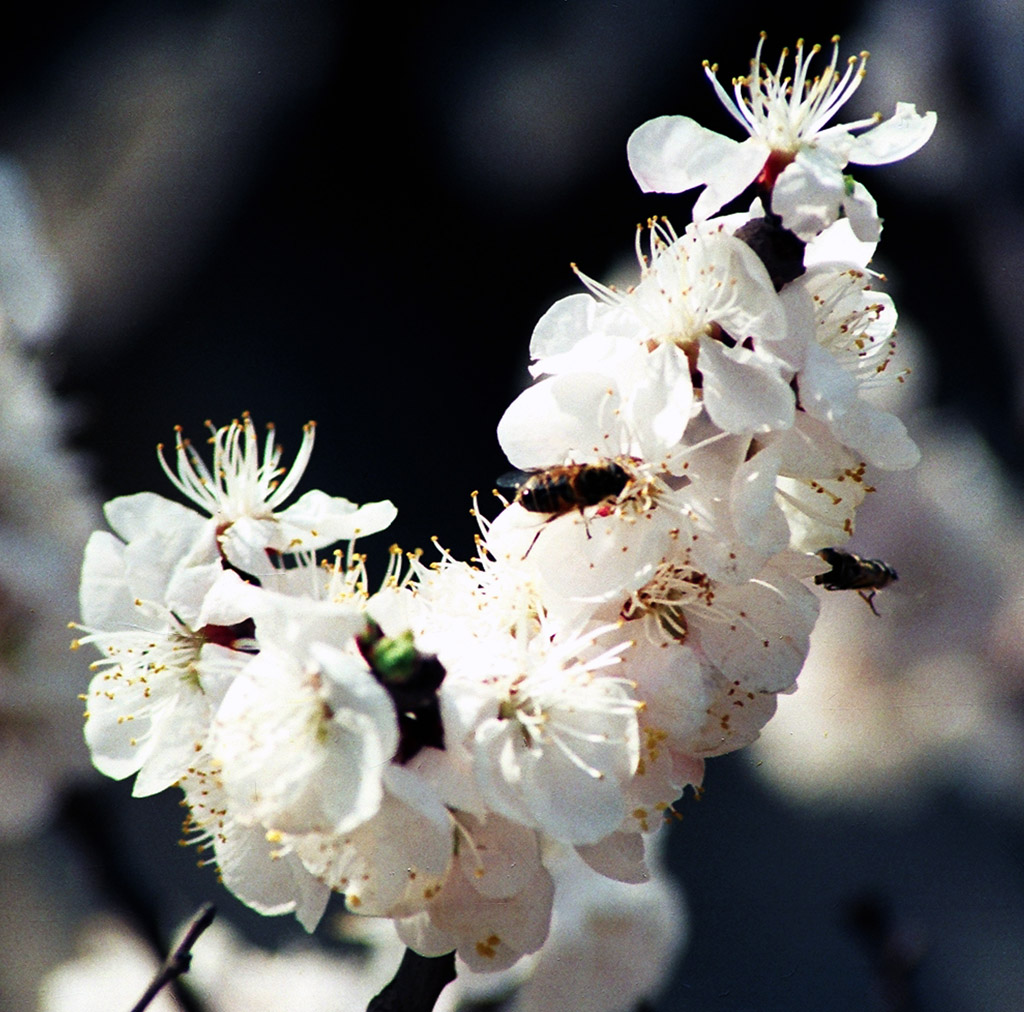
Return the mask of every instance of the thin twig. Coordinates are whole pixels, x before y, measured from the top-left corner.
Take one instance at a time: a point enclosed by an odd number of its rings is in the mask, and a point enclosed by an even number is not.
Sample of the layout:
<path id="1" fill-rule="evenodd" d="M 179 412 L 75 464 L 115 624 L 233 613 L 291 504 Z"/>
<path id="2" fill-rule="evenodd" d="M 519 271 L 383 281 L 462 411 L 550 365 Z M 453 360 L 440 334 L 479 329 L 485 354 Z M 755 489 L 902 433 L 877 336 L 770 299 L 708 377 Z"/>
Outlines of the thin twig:
<path id="1" fill-rule="evenodd" d="M 181 942 L 168 956 L 143 995 L 130 1012 L 143 1012 L 149 1005 L 163 987 L 189 970 L 192 956 L 191 949 L 199 937 L 212 923 L 216 912 L 213 903 L 204 903 L 190 923 Z"/>
<path id="2" fill-rule="evenodd" d="M 424 957 L 407 948 L 405 954 L 393 980 L 368 1004 L 367 1012 L 431 1012 L 441 991 L 456 977 L 454 952 L 435 957 Z"/>
<path id="3" fill-rule="evenodd" d="M 126 919 L 133 931 L 142 938 L 158 959 L 163 960 L 167 948 L 157 911 L 160 904 L 149 886 L 150 879 L 141 875 L 133 854 L 126 846 L 119 815 L 120 809 L 111 790 L 119 790 L 121 786 L 99 781 L 94 784 L 70 787 L 64 792 L 59 824 L 90 864 L 91 872 L 103 894 Z M 204 1012 L 204 1005 L 181 977 L 171 981 L 175 999 L 183 1012 Z"/>

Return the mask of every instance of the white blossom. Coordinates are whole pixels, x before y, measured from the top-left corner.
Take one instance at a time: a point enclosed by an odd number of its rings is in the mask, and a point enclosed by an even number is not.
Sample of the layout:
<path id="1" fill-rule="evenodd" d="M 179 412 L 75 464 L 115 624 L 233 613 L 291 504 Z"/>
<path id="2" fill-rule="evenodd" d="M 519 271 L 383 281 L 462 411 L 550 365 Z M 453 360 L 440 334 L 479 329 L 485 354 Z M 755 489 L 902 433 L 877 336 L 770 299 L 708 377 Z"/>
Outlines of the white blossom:
<path id="1" fill-rule="evenodd" d="M 576 1012 L 631 1012 L 645 999 L 660 991 L 668 968 L 674 965 L 687 940 L 686 908 L 680 891 L 658 860 L 644 882 L 625 884 L 597 875 L 566 851 L 549 859 L 556 885 L 551 938 L 534 960 L 532 972 L 517 993 L 512 1006 L 513 1012 L 548 1012 L 553 1009 L 571 1008 Z"/>
<path id="2" fill-rule="evenodd" d="M 548 935 L 554 891 L 553 878 L 538 858 L 537 843 L 534 835 L 493 815 L 485 822 L 463 817 L 459 829 L 462 842 L 455 855 L 448 876 L 422 911 L 396 921 L 400 939 L 424 955 L 435 955 L 454 950 L 472 970 L 491 972 L 506 969 L 523 956 L 540 948 Z"/>
<path id="3" fill-rule="evenodd" d="M 757 180 L 771 193 L 771 211 L 781 216 L 784 226 L 807 240 L 845 213 L 859 239 L 877 240 L 880 226 L 873 199 L 860 183 L 849 184 L 843 172 L 847 164 L 880 165 L 906 158 L 928 142 L 938 119 L 933 111 L 920 116 L 912 104 L 898 102 L 894 116 L 883 122 L 880 114 L 845 124 L 828 125 L 858 87 L 864 75 L 868 53 L 849 58 L 844 73 L 839 70 L 838 36 L 833 39 L 832 59 L 819 76 L 810 77 L 811 63 L 822 47 L 815 45 L 805 52 L 803 40 L 797 41 L 792 72 L 785 72 L 789 52 L 784 48 L 774 72 L 762 63 L 761 54 L 765 39 L 762 33 L 748 76 L 734 78 L 731 96 L 717 79 L 717 66 L 704 66 L 722 104 L 750 137 L 740 143 L 705 128 L 685 116 L 663 116 L 645 123 L 631 135 L 628 146 L 629 162 L 634 175 L 644 191 L 681 192 L 696 186 L 705 186 L 694 208 L 695 219 L 708 218 Z"/>
<path id="4" fill-rule="evenodd" d="M 361 660 L 324 644 L 315 644 L 299 657 L 264 641 L 258 654 L 238 673 L 215 714 L 209 749 L 223 767 L 222 777 L 237 818 L 290 832 L 323 831 L 344 832 L 375 815 L 383 794 L 381 771 L 397 750 L 397 728 L 392 701 Z"/>
<path id="5" fill-rule="evenodd" d="M 215 862 L 224 885 L 242 901 L 261 914 L 275 916 L 292 913 L 307 931 L 313 931 L 323 914 L 330 895 L 330 888 L 307 869 L 296 854 L 281 846 L 277 835 L 258 823 L 243 823 L 236 818 L 220 775 L 220 765 L 207 753 L 199 753 L 179 783 L 190 811 L 184 825 L 185 840 L 202 851 L 212 851 L 209 862 Z"/>
<path id="6" fill-rule="evenodd" d="M 201 627 L 197 619 L 204 591 L 214 583 L 221 569 L 217 563 L 193 568 L 186 594 L 181 582 L 166 574 L 179 571 L 168 544 L 188 543 L 174 536 L 189 529 L 188 523 L 167 527 L 166 540 L 157 532 L 131 547 L 107 532 L 94 532 L 87 545 L 81 583 L 82 615 L 86 622 L 74 645 L 93 644 L 104 656 L 92 665 L 95 674 L 89 687 L 85 733 L 96 767 L 117 780 L 139 772 L 133 791 L 138 797 L 158 792 L 173 784 L 184 772 L 209 734 L 210 720 L 236 670 L 246 661 L 246 654 L 235 649 L 246 630 L 215 622 L 218 616 L 210 615 Z"/>
<path id="7" fill-rule="evenodd" d="M 394 765 L 382 769 L 384 793 L 376 815 L 349 831 L 281 836 L 282 841 L 315 877 L 344 896 L 350 911 L 371 916 L 407 917 L 423 909 L 437 893 L 448 872 L 455 849 L 456 832 L 452 816 L 416 774 Z"/>
<path id="8" fill-rule="evenodd" d="M 351 540 L 380 531 L 391 523 L 397 511 L 386 501 L 358 507 L 345 498 L 329 496 L 318 490 L 309 491 L 290 507 L 277 510 L 299 484 L 313 448 L 315 423 L 306 424 L 299 451 L 290 470 L 280 466 L 282 452 L 271 426 L 261 454 L 257 433 L 248 413 L 240 419 L 218 429 L 208 422 L 214 452 L 211 468 L 178 429 L 175 448 L 176 470 L 171 470 L 160 447 L 159 459 L 166 475 L 179 491 L 212 517 L 219 546 L 228 562 L 253 576 L 271 575 L 274 568 L 266 552 L 288 553 L 325 547 L 340 540 Z"/>
<path id="9" fill-rule="evenodd" d="M 891 297 L 874 289 L 874 276 L 863 268 L 824 264 L 810 269 L 786 289 L 786 304 L 810 303 L 812 341 L 808 345 L 804 363 L 796 378 L 800 404 L 810 416 L 825 423 L 838 442 L 861 455 L 869 463 L 889 470 L 913 468 L 920 456 L 900 419 L 872 401 L 873 393 L 905 379 L 905 373 L 894 363 L 896 311 Z"/>
<path id="10" fill-rule="evenodd" d="M 622 292 L 579 274 L 593 295 L 571 295 L 552 306 L 536 327 L 531 342 L 534 375 L 586 372 L 614 379 L 621 403 L 614 408 L 627 438 L 615 451 L 650 460 L 661 459 L 678 444 L 695 409 L 694 377 L 702 378 L 704 404 L 721 428 L 738 432 L 786 426 L 792 419 L 794 401 L 785 362 L 795 341 L 788 336 L 785 314 L 764 266 L 747 244 L 715 226 L 678 236 L 667 223 L 650 223 L 649 253 L 640 248 L 641 232 L 637 232 L 637 254 L 641 270 L 639 283 Z M 539 395 L 528 389 L 508 410 L 499 425 L 499 440 L 512 463 L 521 467 L 539 466 L 533 445 L 520 446 L 521 415 L 529 413 Z M 546 426 L 537 424 L 532 430 L 543 440 Z M 590 413 L 596 426 L 603 415 L 599 411 Z M 565 393 L 555 398 L 564 404 Z"/>

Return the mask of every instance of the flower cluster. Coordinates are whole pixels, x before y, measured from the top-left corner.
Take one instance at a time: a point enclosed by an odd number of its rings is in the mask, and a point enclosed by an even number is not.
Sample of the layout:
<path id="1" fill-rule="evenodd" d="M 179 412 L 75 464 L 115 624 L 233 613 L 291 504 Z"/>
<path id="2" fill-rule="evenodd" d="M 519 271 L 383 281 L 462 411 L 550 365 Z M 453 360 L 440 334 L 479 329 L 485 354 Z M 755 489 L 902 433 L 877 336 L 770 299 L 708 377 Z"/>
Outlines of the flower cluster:
<path id="1" fill-rule="evenodd" d="M 676 116 L 648 122 L 629 141 L 630 162 L 642 187 L 669 191 L 705 184 L 695 221 L 679 231 L 663 218 L 638 231 L 636 282 L 621 290 L 580 274 L 584 291 L 556 302 L 538 322 L 530 346 L 535 382 L 506 409 L 497 438 L 518 473 L 497 517 L 479 521 L 476 557 L 467 563 L 442 550 L 433 566 L 394 550 L 383 585 L 372 591 L 353 540 L 385 529 L 396 512 L 388 502 L 360 506 L 314 490 L 286 508 L 313 446 L 310 425 L 292 469 L 283 469 L 272 431 L 262 448 L 249 417 L 212 431 L 212 468 L 179 434 L 170 480 L 202 513 L 149 493 L 113 500 L 105 509 L 113 533 L 95 533 L 83 569 L 81 642 L 102 651 L 88 696 L 86 734 L 97 768 L 114 778 L 134 775 L 139 796 L 177 785 L 185 792 L 190 838 L 211 849 L 226 886 L 264 913 L 292 912 L 312 930 L 332 890 L 343 893 L 350 911 L 393 919 L 404 943 L 427 956 L 455 950 L 473 969 L 498 970 L 539 949 L 548 934 L 557 870 L 572 851 L 595 873 L 632 884 L 646 880 L 645 847 L 687 786 L 700 787 L 706 759 L 750 744 L 774 712 L 777 694 L 794 689 L 818 610 L 810 579 L 826 568 L 815 553 L 848 539 L 874 469 L 908 469 L 918 454 L 904 427 L 877 399 L 878 388 L 904 378 L 894 361 L 896 312 L 868 265 L 880 227 L 869 194 L 843 174 L 847 162 L 880 163 L 907 155 L 926 140 L 935 120 L 901 104 L 893 121 L 825 126 L 858 83 L 864 60 L 840 78 L 833 61 L 812 81 L 801 45 L 792 78 L 760 66 L 760 45 L 750 76 L 736 82 L 736 103 L 715 87 L 752 137 L 738 144 Z M 324 566 L 315 554 L 341 540 L 350 546 Z M 709 218 L 746 191 L 748 210 Z"/>

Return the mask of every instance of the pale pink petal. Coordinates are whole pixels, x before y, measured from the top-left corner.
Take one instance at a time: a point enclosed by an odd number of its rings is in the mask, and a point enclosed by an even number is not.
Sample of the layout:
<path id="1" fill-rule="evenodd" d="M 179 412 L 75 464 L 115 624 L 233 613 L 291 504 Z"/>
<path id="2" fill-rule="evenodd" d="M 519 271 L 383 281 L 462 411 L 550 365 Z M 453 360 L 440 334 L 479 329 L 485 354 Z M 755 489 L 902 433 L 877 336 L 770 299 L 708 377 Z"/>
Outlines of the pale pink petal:
<path id="1" fill-rule="evenodd" d="M 577 846 L 576 850 L 579 855 L 593 870 L 606 877 L 620 882 L 637 884 L 649 880 L 651 874 L 645 858 L 645 842 L 642 833 L 615 832 L 608 835 L 597 843 Z"/>

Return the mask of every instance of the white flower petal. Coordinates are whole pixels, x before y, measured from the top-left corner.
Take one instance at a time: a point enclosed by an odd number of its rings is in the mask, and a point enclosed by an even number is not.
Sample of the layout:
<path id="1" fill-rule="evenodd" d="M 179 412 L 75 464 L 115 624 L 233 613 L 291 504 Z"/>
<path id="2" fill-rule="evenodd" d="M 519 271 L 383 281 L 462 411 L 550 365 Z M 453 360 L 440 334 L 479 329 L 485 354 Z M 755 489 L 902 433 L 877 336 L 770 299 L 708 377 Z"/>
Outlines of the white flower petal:
<path id="1" fill-rule="evenodd" d="M 780 492 L 780 505 L 786 514 L 790 529 L 790 547 L 795 550 L 813 552 L 824 546 L 843 545 L 850 537 L 854 528 L 855 514 L 865 495 L 864 481 L 855 482 L 848 479 L 796 479 L 780 476 L 777 484 Z"/>
<path id="2" fill-rule="evenodd" d="M 179 554 L 184 554 L 186 547 L 206 523 L 206 519 L 193 510 L 153 493 L 144 492 L 133 495 L 118 497 L 107 502 L 104 506 L 104 514 L 112 529 L 126 542 L 161 534 L 170 541 L 174 538 L 180 545 Z"/>
<path id="3" fill-rule="evenodd" d="M 336 890 L 344 893 L 348 909 L 368 916 L 407 917 L 421 910 L 436 894 L 449 866 L 453 850 L 453 831 L 450 817 L 438 806 L 411 806 L 387 791 L 376 816 L 343 836 L 336 834 L 309 834 L 292 839 L 292 843 L 306 867 Z"/>
<path id="4" fill-rule="evenodd" d="M 370 503 L 359 506 L 342 497 L 330 496 L 320 490 L 311 490 L 303 495 L 291 506 L 277 514 L 280 530 L 275 543 L 269 546 L 281 551 L 309 550 L 328 546 L 340 541 L 350 541 L 382 531 L 392 523 L 398 511 L 389 500 Z"/>
<path id="5" fill-rule="evenodd" d="M 176 696 L 171 704 L 173 708 L 160 714 L 160 719 L 153 722 L 149 740 L 146 744 L 146 761 L 142 763 L 132 789 L 132 797 L 144 797 L 158 793 L 175 784 L 184 774 L 208 736 L 212 710 L 209 701 L 199 692 L 182 691 Z"/>
<path id="6" fill-rule="evenodd" d="M 694 204 L 693 216 L 696 221 L 710 218 L 727 203 L 737 197 L 754 181 L 768 157 L 769 152 L 756 138 L 748 138 L 727 153 L 726 157 L 712 167 L 706 180 L 707 185 Z"/>
<path id="7" fill-rule="evenodd" d="M 538 835 L 535 831 L 490 812 L 483 821 L 460 811 L 457 819 L 469 837 L 470 847 L 458 866 L 477 892 L 490 899 L 508 898 L 517 895 L 530 884 L 540 868 L 540 849 Z"/>
<path id="8" fill-rule="evenodd" d="M 268 517 L 241 516 L 222 531 L 218 538 L 223 555 L 232 566 L 249 575 L 259 578 L 272 576 L 276 570 L 266 551 L 280 541 L 276 519 Z"/>
<path id="9" fill-rule="evenodd" d="M 530 343 L 530 358 L 536 360 L 562 354 L 570 351 L 579 339 L 597 329 L 596 320 L 604 306 L 587 293 L 577 293 L 556 301 L 544 314 L 535 326 Z"/>
<path id="10" fill-rule="evenodd" d="M 762 441 L 777 452 L 780 458 L 780 473 L 786 477 L 810 480 L 820 479 L 824 476 L 838 478 L 857 465 L 859 459 L 846 448 L 842 446 L 830 431 L 826 423 L 815 418 L 808 411 L 798 412 L 793 428 L 768 435 Z"/>
<path id="11" fill-rule="evenodd" d="M 740 143 L 701 126 L 687 116 L 660 116 L 643 124 L 632 133 L 626 146 L 630 169 L 644 192 L 678 193 L 700 185 L 715 185 L 717 198 L 721 195 L 721 202 L 705 210 L 704 216 L 712 214 L 723 204 L 743 190 L 758 172 L 766 157 L 763 149 L 754 156 Z M 723 182 L 715 182 L 720 173 L 723 177 Z"/>
<path id="12" fill-rule="evenodd" d="M 664 511 L 638 516 L 626 511 L 600 515 L 599 509 L 589 508 L 582 514 L 576 511 L 551 519 L 537 519 L 531 539 L 524 552 L 547 586 L 557 595 L 576 600 L 603 601 L 638 588 L 645 583 L 666 552 L 674 523 Z"/>
<path id="13" fill-rule="evenodd" d="M 195 767 L 183 778 L 181 785 L 191 809 L 191 829 L 200 835 L 199 844 L 204 834 L 216 855 L 222 881 L 238 898 L 261 914 L 275 916 L 293 912 L 306 931 L 312 932 L 325 910 L 330 894 L 329 886 L 313 877 L 303 866 L 295 854 L 269 841 L 266 828 L 260 825 L 244 826 L 235 819 L 216 776 L 203 770 L 210 760 L 207 756 L 197 758 Z"/>
<path id="14" fill-rule="evenodd" d="M 124 559 L 125 545 L 113 535 L 105 531 L 94 531 L 86 544 L 80 586 L 80 609 L 85 626 L 97 628 L 115 628 L 132 625 L 137 621 L 135 599 L 128 582 Z"/>
<path id="15" fill-rule="evenodd" d="M 838 421 L 834 427 L 837 437 L 850 447 L 860 451 L 868 462 L 888 470 L 906 470 L 916 466 L 920 459 L 920 451 L 909 435 L 902 421 L 890 413 L 872 407 L 859 399 Z"/>
<path id="16" fill-rule="evenodd" d="M 738 688 L 723 678 L 718 698 L 708 709 L 708 719 L 700 739 L 695 745 L 695 753 L 706 758 L 727 754 L 744 747 L 757 739 L 761 729 L 773 716 L 777 707 L 777 694 L 756 692 Z"/>
<path id="17" fill-rule="evenodd" d="M 330 888 L 310 874 L 294 853 L 278 854 L 275 847 L 266 840 L 266 831 L 262 826 L 246 827 L 236 825 L 226 832 L 217 847 L 217 859 L 223 884 L 249 907 L 266 916 L 276 916 L 292 913 L 307 932 L 313 932 L 326 909 L 331 893 Z"/>
<path id="18" fill-rule="evenodd" d="M 821 146 L 814 148 L 806 148 L 797 153 L 795 159 L 778 177 L 772 195 L 772 211 L 781 216 L 784 226 L 806 241 L 811 239 L 837 219 L 846 194 L 843 173 L 844 162 L 829 147 Z"/>
<path id="19" fill-rule="evenodd" d="M 807 272 L 823 264 L 851 264 L 863 268 L 869 264 L 877 247 L 877 240 L 862 240 L 855 235 L 849 218 L 840 218 L 819 234 L 808 242 L 804 252 L 804 265 Z M 862 204 L 862 198 L 856 197 L 855 207 L 846 213 L 856 213 L 856 208 Z M 794 286 L 789 285 L 780 294 L 784 301 L 788 291 Z M 855 193 L 864 188 L 859 184 L 855 184 Z"/>
<path id="20" fill-rule="evenodd" d="M 85 725 L 85 737 L 97 770 L 114 779 L 123 779 L 141 770 L 146 771 L 133 790 L 134 796 L 146 796 L 166 789 L 182 776 L 195 756 L 195 748 L 207 735 L 211 712 L 210 707 L 197 685 L 175 682 L 169 686 L 156 684 L 157 679 L 123 674 L 119 671 L 101 671 L 90 685 L 88 718 Z"/>
<path id="21" fill-rule="evenodd" d="M 819 344 L 815 343 L 808 348 L 804 367 L 799 376 L 798 381 L 801 405 L 808 414 L 827 423 L 833 421 L 851 408 L 857 399 L 857 384 L 855 378 L 841 366 L 838 360 Z"/>
<path id="22" fill-rule="evenodd" d="M 395 919 L 395 926 L 400 940 L 408 948 L 421 955 L 431 957 L 443 955 L 451 952 L 456 948 L 457 940 L 433 923 L 429 911 L 422 911 L 413 915 Z"/>
<path id="23" fill-rule="evenodd" d="M 105 514 L 112 528 L 127 541 L 124 558 L 127 579 L 133 595 L 141 599 L 160 602 L 175 610 L 183 621 L 188 622 L 198 608 L 202 598 L 194 596 L 214 570 L 202 568 L 218 562 L 213 522 L 186 508 L 153 493 L 142 493 L 113 499 L 105 505 Z M 199 573 L 180 575 L 190 567 L 199 567 Z"/>
<path id="24" fill-rule="evenodd" d="M 914 103 L 897 102 L 894 116 L 857 136 L 849 152 L 849 161 L 855 164 L 868 165 L 886 164 L 905 158 L 919 150 L 931 137 L 937 124 L 937 114 L 931 111 L 922 115 L 917 113 Z"/>
<path id="25" fill-rule="evenodd" d="M 513 466 L 527 469 L 543 468 L 570 462 L 580 463 L 617 457 L 624 450 L 612 422 L 619 398 L 613 381 L 598 373 L 568 373 L 542 380 L 522 392 L 507 409 L 498 425 L 498 441 Z"/>
<path id="26" fill-rule="evenodd" d="M 665 456 L 678 445 L 691 418 L 694 408 L 693 386 L 689 361 L 673 344 L 665 342 L 646 355 L 648 367 L 633 388 L 627 410 L 631 427 L 638 437 L 637 455 L 642 459 L 657 460 Z"/>
<path id="27" fill-rule="evenodd" d="M 817 616 L 818 600 L 812 591 L 778 567 L 769 566 L 764 569 L 757 579 L 738 586 L 722 584 L 716 586 L 715 608 L 741 617 L 733 622 L 723 622 L 711 608 L 703 616 L 697 607 L 688 611 L 687 616 L 699 647 L 726 679 L 743 690 L 758 693 L 772 693 L 785 690 L 794 683 L 808 650 L 810 632 Z"/>
<path id="28" fill-rule="evenodd" d="M 726 432 L 749 433 L 789 427 L 794 422 L 795 402 L 792 390 L 777 368 L 762 356 L 741 347 L 727 348 L 719 341 L 705 339 L 701 343 L 698 365 L 704 377 L 704 404 L 712 420 Z"/>
<path id="29" fill-rule="evenodd" d="M 554 884 L 548 871 L 541 865 L 529 884 L 516 896 L 491 900 L 474 889 L 465 875 L 451 874 L 429 912 L 435 927 L 451 939 L 448 950 L 455 946 L 458 954 L 471 970 L 490 973 L 509 967 L 525 954 L 539 949 L 547 938 L 554 895 Z M 417 944 L 406 934 L 404 923 L 397 924 L 400 938 L 409 945 Z"/>
<path id="30" fill-rule="evenodd" d="M 882 225 L 877 210 L 877 204 L 869 192 L 860 182 L 854 181 L 852 191 L 843 199 L 843 210 L 857 240 L 866 244 L 876 244 L 880 238 Z"/>
<path id="31" fill-rule="evenodd" d="M 781 462 L 779 455 L 770 448 L 764 448 L 737 469 L 731 483 L 730 511 L 737 534 L 748 545 L 765 556 L 775 555 L 788 545 L 789 529 L 784 516 L 775 501 L 777 479 Z"/>
<path id="32" fill-rule="evenodd" d="M 548 1012 L 571 1009 L 575 1012 L 615 1012 L 652 1006 L 655 995 L 664 988 L 666 968 L 675 966 L 686 936 L 686 913 L 680 890 L 652 861 L 653 875 L 643 883 L 628 885 L 595 876 L 584 864 L 569 857 L 551 869 L 557 881 L 551 935 L 516 995 L 516 1012 Z"/>
<path id="33" fill-rule="evenodd" d="M 714 243 L 706 239 L 703 244 L 705 255 L 698 268 L 714 282 L 714 288 L 701 294 L 708 305 L 708 318 L 714 320 L 738 342 L 748 338 L 771 343 L 773 349 L 787 343 L 788 334 L 786 315 L 764 263 L 746 243 L 731 236 L 717 235 Z"/>
<path id="34" fill-rule="evenodd" d="M 533 751 L 520 753 L 523 775 L 523 787 L 531 811 L 539 826 L 555 838 L 576 844 L 595 843 L 619 827 L 626 816 L 624 795 L 621 782 L 610 774 L 600 775 L 584 774 L 566 755 L 548 746 L 543 762 Z M 566 803 L 567 797 L 572 799 L 571 805 Z"/>
<path id="35" fill-rule="evenodd" d="M 343 833 L 365 822 L 377 812 L 383 795 L 381 775 L 398 742 L 391 698 L 367 670 L 342 672 L 336 651 L 320 645 L 318 656 L 325 668 L 330 665 L 330 676 L 321 685 L 293 655 L 261 643 L 261 651 L 232 683 L 216 714 L 209 750 L 222 763 L 224 787 L 238 817 L 292 833 L 323 831 Z"/>

